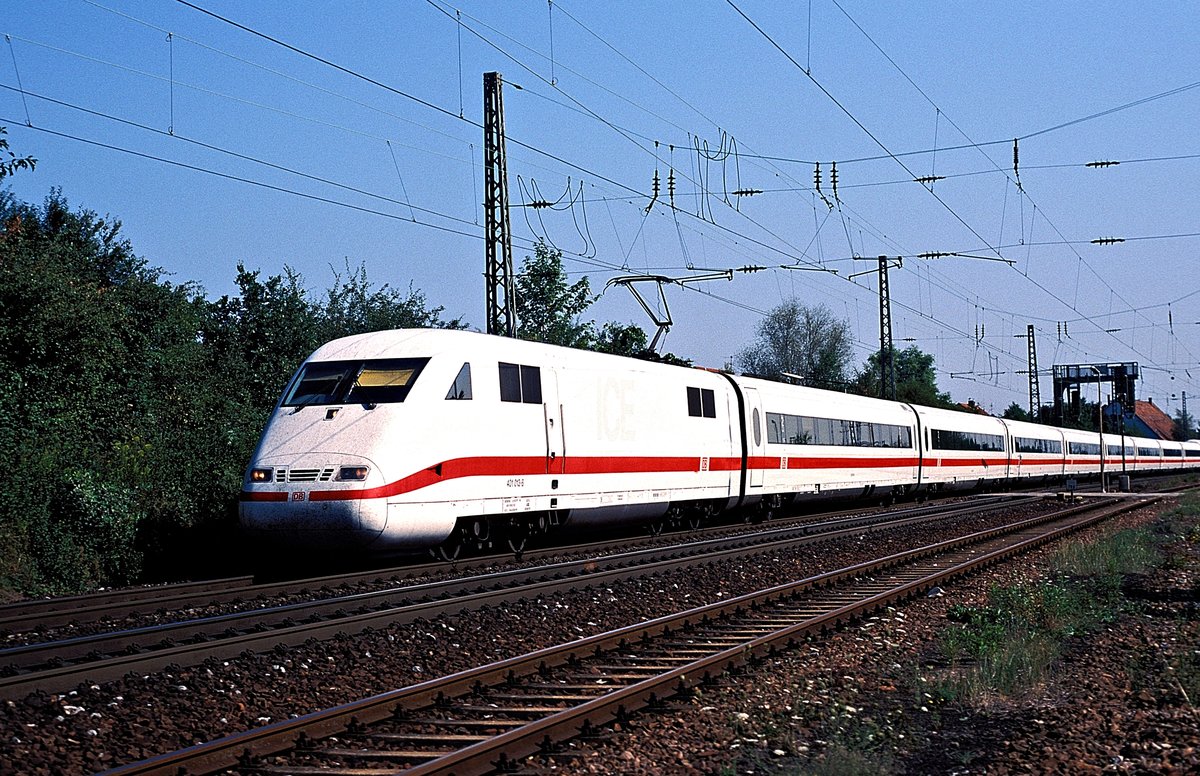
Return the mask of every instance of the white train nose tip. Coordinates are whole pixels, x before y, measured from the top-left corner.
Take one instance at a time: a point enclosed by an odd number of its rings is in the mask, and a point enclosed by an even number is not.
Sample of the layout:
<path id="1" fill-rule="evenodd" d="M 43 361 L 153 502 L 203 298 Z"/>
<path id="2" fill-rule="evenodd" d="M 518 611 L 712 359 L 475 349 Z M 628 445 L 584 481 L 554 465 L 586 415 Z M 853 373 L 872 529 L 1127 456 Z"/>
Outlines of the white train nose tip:
<path id="1" fill-rule="evenodd" d="M 309 549 L 366 547 L 378 538 L 385 523 L 369 513 L 377 510 L 363 509 L 359 500 L 320 501 L 294 500 L 285 501 L 242 501 L 240 508 L 240 522 L 244 530 L 253 535 L 271 536 L 271 541 L 280 541 L 290 546 Z M 365 525 L 361 518 L 365 511 L 370 516 Z"/>

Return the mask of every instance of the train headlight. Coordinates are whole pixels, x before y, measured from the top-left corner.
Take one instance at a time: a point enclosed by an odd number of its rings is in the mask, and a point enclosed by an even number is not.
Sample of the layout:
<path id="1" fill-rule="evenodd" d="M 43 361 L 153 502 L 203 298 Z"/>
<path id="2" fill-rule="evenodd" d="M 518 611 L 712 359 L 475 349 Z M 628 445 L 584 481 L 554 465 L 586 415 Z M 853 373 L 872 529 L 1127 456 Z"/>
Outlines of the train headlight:
<path id="1" fill-rule="evenodd" d="M 363 466 L 352 466 L 348 467 L 341 467 L 339 471 L 337 479 L 340 481 L 361 481 L 365 480 L 369 471 L 369 467 Z"/>
<path id="2" fill-rule="evenodd" d="M 249 475 L 249 479 L 251 483 L 268 483 L 273 481 L 273 468 L 267 468 L 251 468 Z"/>

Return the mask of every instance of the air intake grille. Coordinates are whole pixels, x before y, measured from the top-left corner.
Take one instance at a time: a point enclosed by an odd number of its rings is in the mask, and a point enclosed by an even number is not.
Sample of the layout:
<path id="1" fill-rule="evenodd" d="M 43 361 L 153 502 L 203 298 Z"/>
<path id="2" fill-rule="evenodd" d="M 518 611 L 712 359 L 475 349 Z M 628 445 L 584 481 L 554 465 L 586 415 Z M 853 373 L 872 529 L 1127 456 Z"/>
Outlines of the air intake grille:
<path id="1" fill-rule="evenodd" d="M 326 467 L 322 469 L 309 469 L 293 468 L 286 471 L 286 482 L 292 483 L 313 482 L 325 482 L 330 481 L 333 477 L 334 471 L 334 467 Z"/>

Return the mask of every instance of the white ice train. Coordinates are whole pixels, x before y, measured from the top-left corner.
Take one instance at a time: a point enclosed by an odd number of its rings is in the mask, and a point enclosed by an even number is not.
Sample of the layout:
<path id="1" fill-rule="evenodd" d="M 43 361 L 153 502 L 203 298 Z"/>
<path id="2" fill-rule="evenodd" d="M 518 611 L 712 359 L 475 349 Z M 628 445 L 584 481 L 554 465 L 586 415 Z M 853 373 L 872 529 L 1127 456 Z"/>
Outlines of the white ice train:
<path id="1" fill-rule="evenodd" d="M 319 347 L 302 365 L 274 410 L 250 465 L 241 496 L 241 524 L 258 541 L 321 551 L 352 548 L 381 553 L 431 548 L 449 558 L 464 546 L 503 542 L 519 549 L 529 537 L 554 527 L 641 519 L 655 528 L 671 521 L 690 525 L 727 510 L 771 510 L 796 499 L 885 498 L 939 490 L 1094 475 L 1101 469 L 1099 434 L 918 406 L 462 331 L 397 329 L 343 338 Z M 1180 470 L 1200 466 L 1200 444 L 1134 438 L 1105 434 L 1108 471 Z"/>

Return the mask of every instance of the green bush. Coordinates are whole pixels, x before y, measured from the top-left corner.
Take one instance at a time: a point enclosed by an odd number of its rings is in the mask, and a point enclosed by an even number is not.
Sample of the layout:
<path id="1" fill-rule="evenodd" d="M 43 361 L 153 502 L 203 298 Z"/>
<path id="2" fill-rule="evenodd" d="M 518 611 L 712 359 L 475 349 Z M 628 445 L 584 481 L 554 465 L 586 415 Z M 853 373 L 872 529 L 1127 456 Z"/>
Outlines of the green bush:
<path id="1" fill-rule="evenodd" d="M 116 220 L 72 208 L 56 190 L 39 207 L 23 203 L 0 191 L 0 465 L 10 476 L 9 487 L 0 490 L 0 587 L 27 592 L 74 592 L 100 585 L 233 572 L 221 564 L 235 540 L 237 499 L 245 467 L 273 405 L 299 363 L 324 340 L 380 328 L 462 326 L 458 320 L 442 321 L 440 308 L 430 308 L 420 291 L 402 292 L 370 283 L 363 268 L 347 269 L 322 296 L 313 297 L 291 270 L 264 279 L 238 265 L 237 294 L 210 301 L 194 283 L 175 284 L 133 251 Z"/>
<path id="2" fill-rule="evenodd" d="M 138 526 L 143 516 L 130 489 L 126 487 L 99 481 L 93 472 L 75 471 L 52 483 L 46 519 L 31 524 L 30 543 L 41 577 L 51 582 L 54 588 L 75 591 L 102 584 L 127 583 L 136 579 L 141 569 L 141 553 L 136 544 Z"/>

